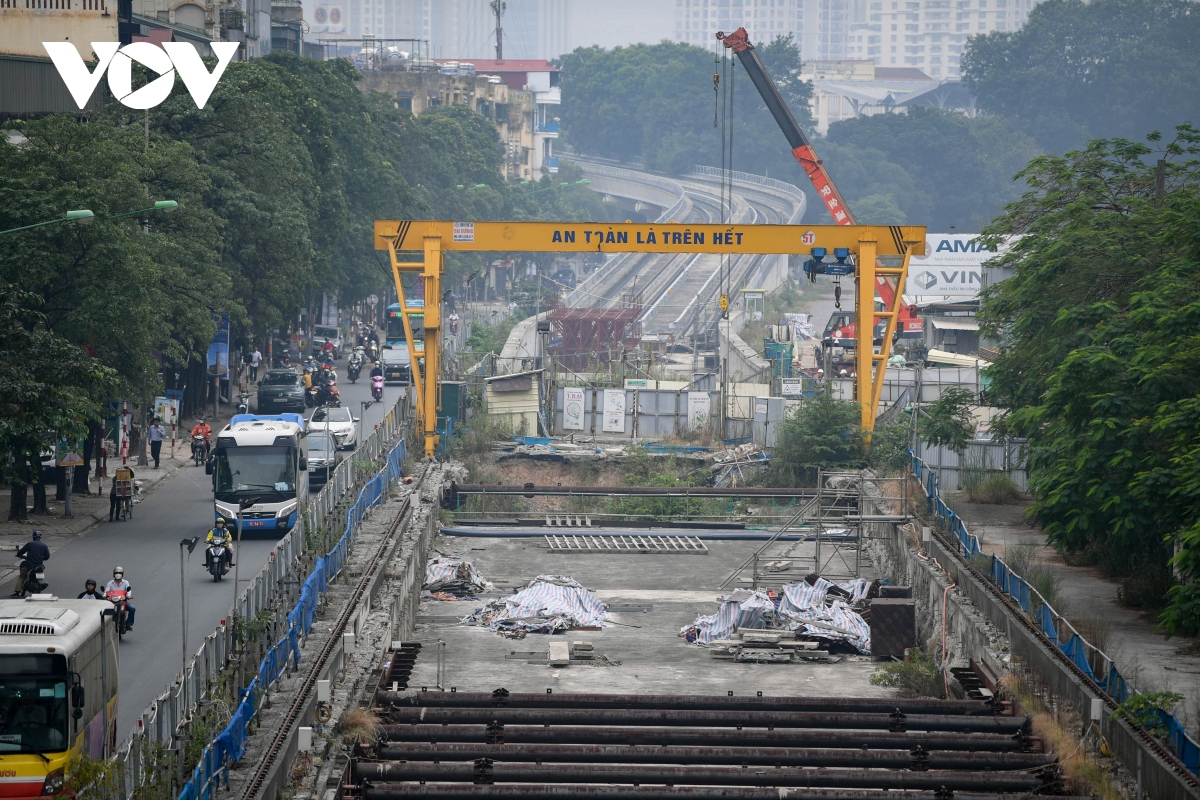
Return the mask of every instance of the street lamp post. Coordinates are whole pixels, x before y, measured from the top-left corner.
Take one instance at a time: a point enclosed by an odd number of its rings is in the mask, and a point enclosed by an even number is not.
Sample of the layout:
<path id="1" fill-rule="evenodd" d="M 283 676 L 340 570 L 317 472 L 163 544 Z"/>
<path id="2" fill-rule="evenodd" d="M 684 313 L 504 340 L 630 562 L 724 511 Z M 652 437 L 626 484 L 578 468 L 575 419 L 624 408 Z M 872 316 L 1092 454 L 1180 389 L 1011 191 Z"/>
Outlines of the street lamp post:
<path id="1" fill-rule="evenodd" d="M 243 515 L 244 510 L 255 505 L 260 501 L 258 497 L 239 500 L 236 516 L 236 544 L 234 556 L 234 577 L 233 612 L 235 615 L 239 613 L 238 604 L 238 558 L 237 554 L 240 550 Z"/>
<path id="2" fill-rule="evenodd" d="M 0 235 L 12 233 L 64 222 L 77 222 L 83 224 L 88 224 L 97 218 L 90 209 L 68 210 L 63 217 L 26 226 L 0 231 Z M 156 211 L 170 212 L 178 209 L 178 202 L 173 200 L 156 201 L 152 207 L 98 218 L 102 220 L 116 219 Z"/>
<path id="3" fill-rule="evenodd" d="M 187 665 L 188 646 L 187 627 L 188 620 L 187 603 L 187 588 L 184 547 L 187 551 L 187 562 L 190 562 L 190 557 L 198 541 L 198 536 L 190 539 L 184 539 L 180 541 L 181 567 L 181 591 L 182 625 L 182 649 L 181 654 L 182 670 L 186 673 Z"/>

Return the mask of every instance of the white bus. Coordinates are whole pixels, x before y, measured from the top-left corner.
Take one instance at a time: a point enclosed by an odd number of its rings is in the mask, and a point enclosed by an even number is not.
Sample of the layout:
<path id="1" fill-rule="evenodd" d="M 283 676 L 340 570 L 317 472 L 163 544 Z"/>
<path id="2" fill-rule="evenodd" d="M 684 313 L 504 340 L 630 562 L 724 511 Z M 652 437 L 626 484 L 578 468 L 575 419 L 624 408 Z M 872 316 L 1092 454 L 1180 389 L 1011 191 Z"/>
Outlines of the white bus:
<path id="1" fill-rule="evenodd" d="M 224 517 L 232 531 L 235 527 L 239 503 L 246 500 L 256 500 L 242 514 L 242 532 L 271 531 L 281 536 L 295 525 L 308 492 L 305 421 L 300 414 L 263 415 L 243 414 L 233 416 L 229 425 L 217 435 L 213 455 L 205 469 L 213 476 L 215 517 Z"/>
<path id="2" fill-rule="evenodd" d="M 61 794 L 70 759 L 82 754 L 98 759 L 105 757 L 115 745 L 118 673 L 118 639 L 109 602 L 90 600 L 64 600 L 46 594 L 24 599 L 0 599 L 0 798 L 35 798 Z"/>

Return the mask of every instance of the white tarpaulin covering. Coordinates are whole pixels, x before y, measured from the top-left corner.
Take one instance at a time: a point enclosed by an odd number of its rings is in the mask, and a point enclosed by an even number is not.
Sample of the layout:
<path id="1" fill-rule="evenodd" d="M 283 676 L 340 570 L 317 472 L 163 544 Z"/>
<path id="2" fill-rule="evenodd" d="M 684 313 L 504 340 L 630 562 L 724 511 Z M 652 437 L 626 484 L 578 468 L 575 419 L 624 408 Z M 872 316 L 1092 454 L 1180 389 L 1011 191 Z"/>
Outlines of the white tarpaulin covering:
<path id="1" fill-rule="evenodd" d="M 540 575 L 515 594 L 489 602 L 464 619 L 464 623 L 482 626 L 498 632 L 553 633 L 575 627 L 603 627 L 607 619 L 606 607 L 595 595 L 571 578 L 562 576 Z"/>
<path id="2" fill-rule="evenodd" d="M 740 589 L 720 598 L 721 605 L 716 614 L 699 616 L 692 624 L 682 628 L 680 635 L 689 641 L 704 644 L 728 638 L 740 629 L 764 629 L 777 620 L 775 605 L 765 592 Z"/>
<path id="3" fill-rule="evenodd" d="M 850 605 L 865 598 L 871 586 L 870 580 L 858 579 L 838 584 L 818 577 L 813 585 L 805 581 L 783 586 L 777 604 L 764 592 L 741 589 L 720 598 L 721 606 L 715 614 L 699 616 L 692 624 L 682 628 L 680 635 L 688 641 L 703 644 L 728 639 L 742 629 L 771 629 L 793 631 L 804 637 L 846 643 L 865 655 L 870 655 L 870 632 L 868 624 Z"/>
<path id="4" fill-rule="evenodd" d="M 423 588 L 431 592 L 474 593 L 486 590 L 490 585 L 484 576 L 476 569 L 474 560 L 468 560 L 446 557 L 437 557 L 428 561 Z"/>

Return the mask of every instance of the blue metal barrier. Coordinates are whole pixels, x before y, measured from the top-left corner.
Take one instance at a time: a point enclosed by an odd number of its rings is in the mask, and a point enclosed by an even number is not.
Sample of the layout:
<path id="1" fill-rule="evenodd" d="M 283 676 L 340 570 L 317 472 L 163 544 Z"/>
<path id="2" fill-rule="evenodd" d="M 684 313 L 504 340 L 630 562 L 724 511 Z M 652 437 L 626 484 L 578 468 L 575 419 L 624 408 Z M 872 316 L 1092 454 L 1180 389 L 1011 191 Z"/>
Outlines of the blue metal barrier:
<path id="1" fill-rule="evenodd" d="M 1126 702 L 1133 694 L 1111 658 L 1081 637 L 1045 600 L 1024 578 L 1014 572 L 997 556 L 992 554 L 989 575 L 994 584 L 1017 603 L 1021 609 L 1079 670 L 1096 682 L 1103 692 L 1118 704 Z M 937 473 L 909 450 L 912 473 L 925 490 L 928 513 L 935 514 L 943 520 L 958 545 L 959 553 L 966 558 L 983 553 L 979 538 L 969 532 L 965 522 L 942 500 Z M 1200 744 L 1190 737 L 1176 717 L 1166 712 L 1157 712 L 1162 715 L 1172 750 L 1192 773 L 1200 775 Z M 1094 670 L 1101 669 L 1106 662 L 1110 668 L 1103 680 L 1097 677 Z M 1060 640 L 1060 630 L 1067 638 L 1065 642 Z M 1089 652 L 1095 655 L 1095 669 Z"/>

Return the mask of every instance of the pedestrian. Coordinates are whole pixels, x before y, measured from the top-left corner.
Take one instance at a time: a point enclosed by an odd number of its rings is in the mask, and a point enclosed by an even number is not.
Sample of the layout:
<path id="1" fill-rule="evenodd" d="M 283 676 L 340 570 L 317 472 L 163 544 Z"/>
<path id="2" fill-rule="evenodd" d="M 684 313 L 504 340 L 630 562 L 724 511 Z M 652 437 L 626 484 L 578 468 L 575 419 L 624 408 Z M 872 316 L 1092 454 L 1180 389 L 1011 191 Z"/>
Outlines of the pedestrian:
<path id="1" fill-rule="evenodd" d="M 153 420 L 149 430 L 149 440 L 152 458 L 154 459 L 154 468 L 159 470 L 162 445 L 166 434 L 161 418 L 156 416 Z"/>
<path id="2" fill-rule="evenodd" d="M 117 493 L 119 481 L 127 481 L 132 493 L 132 484 L 135 477 L 134 471 L 129 466 L 121 466 L 116 469 L 114 475 L 110 492 L 110 503 L 109 522 L 120 521 L 121 517 L 120 512 L 120 504 L 123 497 Z"/>
<path id="3" fill-rule="evenodd" d="M 257 377 L 259 366 L 263 358 L 262 353 L 256 348 L 251 356 L 250 367 L 250 379 L 251 383 L 257 382 Z"/>

